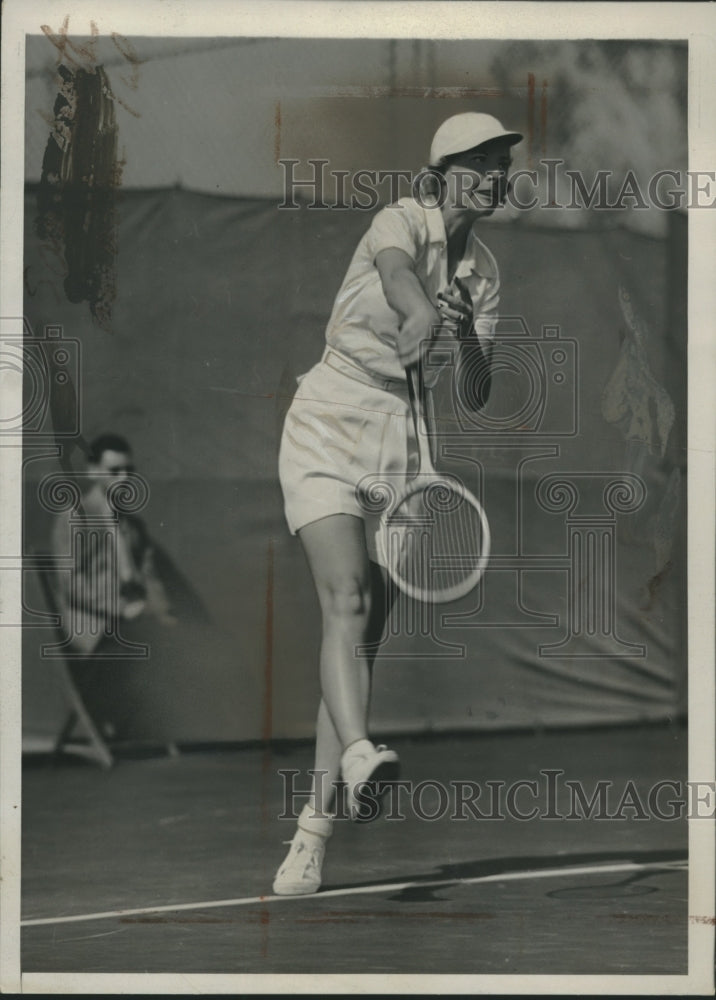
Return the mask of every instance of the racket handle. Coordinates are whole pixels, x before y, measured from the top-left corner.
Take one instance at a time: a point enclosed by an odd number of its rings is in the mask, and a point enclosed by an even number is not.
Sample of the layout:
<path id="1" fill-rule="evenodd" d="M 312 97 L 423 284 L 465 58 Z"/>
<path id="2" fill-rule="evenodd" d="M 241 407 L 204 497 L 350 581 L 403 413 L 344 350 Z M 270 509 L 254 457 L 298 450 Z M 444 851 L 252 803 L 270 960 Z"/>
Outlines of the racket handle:
<path id="1" fill-rule="evenodd" d="M 434 472 L 426 418 L 426 406 L 425 389 L 422 371 L 422 362 L 418 361 L 406 367 L 408 393 L 418 447 L 419 455 L 418 474 Z"/>

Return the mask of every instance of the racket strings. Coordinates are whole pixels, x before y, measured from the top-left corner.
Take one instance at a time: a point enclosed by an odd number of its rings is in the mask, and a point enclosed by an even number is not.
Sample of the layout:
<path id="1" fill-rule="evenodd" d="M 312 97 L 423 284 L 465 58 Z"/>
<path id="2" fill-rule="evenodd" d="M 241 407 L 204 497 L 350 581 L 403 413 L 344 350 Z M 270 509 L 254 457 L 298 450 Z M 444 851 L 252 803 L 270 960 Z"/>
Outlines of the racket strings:
<path id="1" fill-rule="evenodd" d="M 417 595 L 437 601 L 462 588 L 475 577 L 484 560 L 487 540 L 484 536 L 481 512 L 456 486 L 445 480 L 437 480 L 417 489 L 399 502 L 388 522 L 390 563 L 393 575 Z"/>

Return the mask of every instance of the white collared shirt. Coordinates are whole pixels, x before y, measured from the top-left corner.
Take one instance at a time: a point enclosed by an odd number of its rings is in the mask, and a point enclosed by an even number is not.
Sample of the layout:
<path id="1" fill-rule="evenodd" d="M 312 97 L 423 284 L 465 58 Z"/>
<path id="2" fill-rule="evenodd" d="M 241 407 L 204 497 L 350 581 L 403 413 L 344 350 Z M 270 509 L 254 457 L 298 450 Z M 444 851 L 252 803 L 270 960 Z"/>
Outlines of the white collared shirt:
<path id="1" fill-rule="evenodd" d="M 447 291 L 447 239 L 442 215 L 437 205 L 423 205 L 411 198 L 405 198 L 379 211 L 358 245 L 336 298 L 326 331 L 327 344 L 356 361 L 363 367 L 383 377 L 401 379 L 406 377 L 395 348 L 401 319 L 387 302 L 375 261 L 376 255 L 383 249 L 398 248 L 408 254 L 415 263 L 415 272 L 432 304 L 437 307 L 437 292 Z M 488 248 L 476 237 L 474 226 L 468 237 L 465 254 L 455 272 L 471 294 L 476 335 L 483 342 L 494 338 L 499 296 L 499 275 L 496 261 Z"/>

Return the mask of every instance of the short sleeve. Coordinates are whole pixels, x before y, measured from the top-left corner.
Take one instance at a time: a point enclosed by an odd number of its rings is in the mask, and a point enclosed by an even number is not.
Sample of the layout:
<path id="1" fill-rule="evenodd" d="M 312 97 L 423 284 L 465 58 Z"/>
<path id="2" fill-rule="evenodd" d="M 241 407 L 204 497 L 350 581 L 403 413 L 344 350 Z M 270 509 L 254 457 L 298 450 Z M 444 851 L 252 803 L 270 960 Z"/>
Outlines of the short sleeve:
<path id="1" fill-rule="evenodd" d="M 384 249 L 394 248 L 402 250 L 414 261 L 418 258 L 420 241 L 419 224 L 410 202 L 406 200 L 401 200 L 382 209 L 374 218 L 366 235 L 366 248 L 372 262 L 377 254 Z"/>

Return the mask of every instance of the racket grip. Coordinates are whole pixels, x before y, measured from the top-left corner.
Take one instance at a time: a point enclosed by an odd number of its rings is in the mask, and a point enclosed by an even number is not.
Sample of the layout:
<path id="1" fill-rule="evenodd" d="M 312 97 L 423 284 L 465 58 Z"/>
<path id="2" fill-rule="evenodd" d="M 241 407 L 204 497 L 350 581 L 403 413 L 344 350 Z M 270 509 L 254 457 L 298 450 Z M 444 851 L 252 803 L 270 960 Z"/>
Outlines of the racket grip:
<path id="1" fill-rule="evenodd" d="M 421 371 L 420 373 L 421 362 L 419 361 L 411 364 L 406 367 L 406 375 L 408 391 L 410 402 L 414 415 L 418 412 L 418 402 L 420 395 Z"/>
<path id="2" fill-rule="evenodd" d="M 418 361 L 406 367 L 406 375 L 409 399 L 419 453 L 419 462 L 418 473 L 434 472 L 426 418 L 425 395 L 425 390 L 422 372 L 422 362 Z"/>

